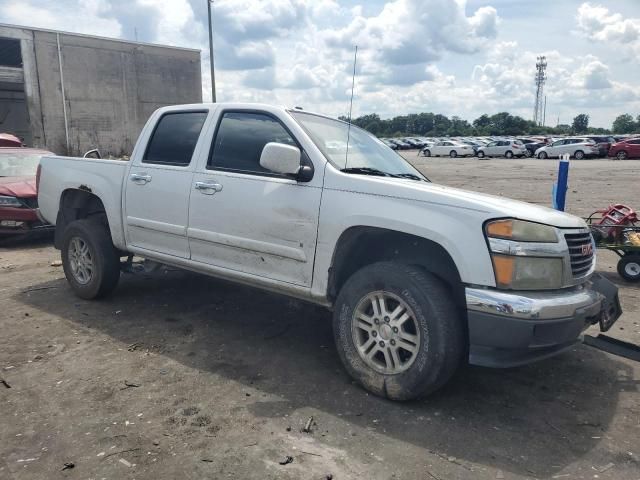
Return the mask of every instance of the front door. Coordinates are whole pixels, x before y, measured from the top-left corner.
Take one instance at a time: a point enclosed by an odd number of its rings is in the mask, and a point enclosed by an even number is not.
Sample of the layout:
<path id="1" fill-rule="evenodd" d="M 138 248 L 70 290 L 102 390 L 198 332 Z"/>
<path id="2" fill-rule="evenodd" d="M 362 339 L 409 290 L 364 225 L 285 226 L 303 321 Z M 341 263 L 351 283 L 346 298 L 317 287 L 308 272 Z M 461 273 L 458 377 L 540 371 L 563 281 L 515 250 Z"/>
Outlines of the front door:
<path id="1" fill-rule="evenodd" d="M 186 233 L 188 217 L 189 198 L 193 174 L 191 164 L 202 127 L 207 115 L 207 111 L 170 112 L 162 114 L 148 141 L 146 150 L 141 157 L 132 159 L 133 163 L 125 183 L 125 206 L 124 221 L 128 244 L 134 247 L 183 258 L 189 258 L 189 248 Z"/>
<path id="2" fill-rule="evenodd" d="M 198 168 L 193 179 L 189 216 L 188 234 L 192 260 L 205 264 L 302 286 L 311 286 L 321 192 L 321 185 L 318 181 L 305 183 L 269 171 L 260 166 L 259 161 L 263 146 L 270 142 L 290 144 L 300 148 L 299 144 L 280 121 L 266 112 L 254 111 L 228 110 L 221 112 L 207 163 Z"/>

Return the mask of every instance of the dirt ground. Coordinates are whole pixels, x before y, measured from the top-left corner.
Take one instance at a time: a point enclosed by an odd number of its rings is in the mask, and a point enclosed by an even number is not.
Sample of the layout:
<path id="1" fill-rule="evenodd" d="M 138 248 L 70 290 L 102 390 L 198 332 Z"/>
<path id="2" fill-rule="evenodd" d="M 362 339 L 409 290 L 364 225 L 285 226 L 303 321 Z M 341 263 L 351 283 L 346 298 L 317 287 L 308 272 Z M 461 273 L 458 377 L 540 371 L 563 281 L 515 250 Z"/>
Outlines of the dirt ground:
<path id="1" fill-rule="evenodd" d="M 0 248 L 0 376 L 11 388 L 0 383 L 0 479 L 367 479 L 512 479 L 531 478 L 640 480 L 640 364 L 581 344 L 557 358 L 515 369 L 499 370 L 470 367 L 463 369 L 446 388 L 426 400 L 404 403 L 389 402 L 367 394 L 350 380 L 340 364 L 333 344 L 329 311 L 279 296 L 176 270 L 123 275 L 115 295 L 102 301 L 83 301 L 71 295 L 61 268 L 51 265 L 60 255 L 43 239 Z M 534 160 L 422 159 L 409 152 L 405 155 L 435 182 L 497 194 L 548 205 L 557 162 Z M 640 207 L 639 161 L 594 161 L 572 162 L 567 210 L 583 216 L 614 201 Z M 640 345 L 640 285 L 627 284 L 615 275 L 615 255 L 599 253 L 598 269 L 619 285 L 624 314 L 610 334 Z M 310 434 L 301 431 L 311 416 L 313 420 Z M 289 455 L 293 461 L 281 466 Z"/>

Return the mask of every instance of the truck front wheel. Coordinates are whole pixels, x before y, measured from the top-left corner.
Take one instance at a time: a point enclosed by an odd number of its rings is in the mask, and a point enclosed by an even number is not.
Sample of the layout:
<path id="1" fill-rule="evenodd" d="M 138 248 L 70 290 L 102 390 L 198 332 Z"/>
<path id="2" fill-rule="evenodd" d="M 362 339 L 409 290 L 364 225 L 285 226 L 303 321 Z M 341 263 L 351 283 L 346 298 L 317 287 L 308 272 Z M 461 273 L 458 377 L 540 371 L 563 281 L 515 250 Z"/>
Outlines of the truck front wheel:
<path id="1" fill-rule="evenodd" d="M 120 272 L 120 264 L 117 252 L 113 245 L 108 227 L 97 219 L 80 219 L 69 224 L 64 232 L 61 252 L 63 267 L 66 278 L 76 295 L 84 299 L 93 299 L 102 297 L 114 290 L 118 283 Z"/>
<path id="2" fill-rule="evenodd" d="M 372 393 L 394 400 L 407 400 L 426 395 L 438 389 L 451 378 L 461 361 L 464 353 L 464 335 L 457 308 L 450 294 L 441 281 L 419 267 L 389 262 L 379 262 L 365 267 L 357 272 L 345 283 L 336 301 L 333 320 L 334 335 L 339 354 L 349 374 Z"/>

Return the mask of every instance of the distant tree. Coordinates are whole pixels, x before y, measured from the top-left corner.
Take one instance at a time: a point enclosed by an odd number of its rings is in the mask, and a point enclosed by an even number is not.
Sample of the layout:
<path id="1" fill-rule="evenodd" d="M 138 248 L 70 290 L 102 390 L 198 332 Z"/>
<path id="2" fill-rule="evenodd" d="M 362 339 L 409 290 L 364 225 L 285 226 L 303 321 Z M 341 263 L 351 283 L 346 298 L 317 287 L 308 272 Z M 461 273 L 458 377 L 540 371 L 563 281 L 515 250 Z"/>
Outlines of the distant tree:
<path id="1" fill-rule="evenodd" d="M 435 114 L 433 120 L 434 127 L 433 130 L 433 135 L 439 136 L 446 135 L 448 131 L 451 126 L 451 121 L 445 116 L 441 114 Z"/>
<path id="2" fill-rule="evenodd" d="M 381 126 L 379 121 L 371 121 L 363 127 L 366 130 L 375 135 L 380 134 L 381 132 Z"/>
<path id="3" fill-rule="evenodd" d="M 637 124 L 633 118 L 630 114 L 622 114 L 617 117 L 614 121 L 612 127 L 613 133 L 618 134 L 625 134 L 632 133 L 638 129 L 638 125 L 640 123 L 640 115 L 638 119 L 639 121 Z"/>
<path id="4" fill-rule="evenodd" d="M 457 116 L 453 116 L 451 119 L 451 125 L 447 132 L 451 136 L 465 136 L 470 135 L 472 130 L 471 126 L 468 121 L 464 120 Z"/>
<path id="5" fill-rule="evenodd" d="M 586 114 L 580 114 L 573 118 L 572 131 L 577 134 L 582 134 L 588 132 L 589 120 L 589 116 Z"/>

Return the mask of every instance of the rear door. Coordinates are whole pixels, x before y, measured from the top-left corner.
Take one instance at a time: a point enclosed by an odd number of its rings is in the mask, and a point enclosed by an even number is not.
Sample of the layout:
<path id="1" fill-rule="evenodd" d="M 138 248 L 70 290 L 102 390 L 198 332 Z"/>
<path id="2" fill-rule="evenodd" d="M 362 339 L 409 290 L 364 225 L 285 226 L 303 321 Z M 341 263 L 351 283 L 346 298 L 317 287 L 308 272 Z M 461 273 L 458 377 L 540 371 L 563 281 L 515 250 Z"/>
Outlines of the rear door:
<path id="1" fill-rule="evenodd" d="M 274 142 L 295 146 L 302 151 L 302 163 L 312 165 L 304 150 L 304 146 L 291 131 L 296 125 L 292 118 L 288 127 L 274 115 L 266 111 L 237 109 L 227 109 L 220 112 L 216 120 L 216 129 L 206 164 L 199 165 L 194 177 L 189 212 L 188 234 L 192 260 L 216 267 L 306 287 L 311 286 L 322 185 L 322 172 L 317 169 L 310 182 L 299 182 L 295 179 L 268 171 L 260 165 L 259 161 L 262 150 L 267 143 Z"/>
<path id="2" fill-rule="evenodd" d="M 145 151 L 134 156 L 129 174 L 125 180 L 124 215 L 125 233 L 128 245 L 142 249 L 183 258 L 189 258 L 189 248 L 186 232 L 188 218 L 189 198 L 193 173 L 193 162 L 201 145 L 200 134 L 208 114 L 208 109 L 185 111 L 166 111 L 160 114 L 155 126 L 148 139 Z"/>

